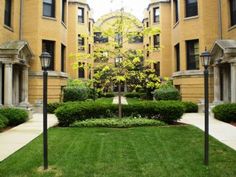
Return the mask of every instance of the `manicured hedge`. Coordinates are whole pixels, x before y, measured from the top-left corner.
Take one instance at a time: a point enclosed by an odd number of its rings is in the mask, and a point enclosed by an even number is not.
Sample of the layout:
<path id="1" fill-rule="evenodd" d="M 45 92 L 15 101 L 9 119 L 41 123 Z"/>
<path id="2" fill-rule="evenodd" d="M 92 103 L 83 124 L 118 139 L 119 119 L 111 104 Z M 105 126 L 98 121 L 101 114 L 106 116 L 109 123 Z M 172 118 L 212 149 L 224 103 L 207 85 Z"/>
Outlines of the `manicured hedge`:
<path id="1" fill-rule="evenodd" d="M 100 97 L 110 98 L 115 97 L 115 94 L 113 93 L 104 93 L 100 95 L 102 96 Z"/>
<path id="2" fill-rule="evenodd" d="M 48 113 L 54 114 L 56 109 L 61 106 L 65 104 L 61 102 L 55 102 L 53 103 L 48 103 L 47 108 Z"/>
<path id="3" fill-rule="evenodd" d="M 125 96 L 125 97 L 130 98 L 142 98 L 146 96 L 146 94 L 145 93 L 133 92 L 128 92 L 130 93 L 126 93 Z"/>
<path id="4" fill-rule="evenodd" d="M 88 99 L 90 91 L 89 88 L 85 87 L 68 87 L 64 89 L 63 96 L 63 102 L 76 101 L 83 101 L 87 99 Z"/>
<path id="5" fill-rule="evenodd" d="M 9 121 L 8 120 L 5 116 L 0 114 L 0 131 L 7 126 Z"/>
<path id="6" fill-rule="evenodd" d="M 28 112 L 24 110 L 15 108 L 3 108 L 1 109 L 0 110 L 0 115 L 1 115 L 5 116 L 8 120 L 9 121 L 8 125 L 11 126 L 15 126 L 25 122 L 28 118 Z"/>
<path id="7" fill-rule="evenodd" d="M 76 121 L 79 121 L 92 118 L 110 118 L 118 115 L 118 105 L 108 104 L 109 103 L 92 102 L 86 101 L 88 102 L 82 102 L 68 103 L 58 108 L 55 112 L 59 120 L 59 126 L 68 126 Z M 166 122 L 171 122 L 180 119 L 184 112 L 184 107 L 181 102 L 177 101 L 161 101 L 157 102 L 151 101 L 143 101 L 139 103 L 134 103 L 127 105 L 123 105 L 123 116 L 127 117 L 134 116 L 132 117 L 138 116 L 158 119 L 162 120 Z"/>
<path id="8" fill-rule="evenodd" d="M 124 118 L 120 119 L 116 118 L 112 118 L 110 119 L 89 119 L 82 121 L 77 121 L 70 126 L 73 127 L 98 127 L 117 128 L 126 128 L 144 126 L 161 126 L 166 125 L 165 123 L 157 120 L 152 119 L 138 118 Z"/>
<path id="9" fill-rule="evenodd" d="M 184 106 L 184 112 L 187 113 L 197 113 L 198 111 L 198 105 L 196 103 L 190 102 L 182 102 L 182 103 Z"/>
<path id="10" fill-rule="evenodd" d="M 181 98 L 180 93 L 177 89 L 173 87 L 168 87 L 170 88 L 161 88 L 157 90 L 154 91 L 154 95 L 153 93 L 155 99 L 158 100 L 180 100 Z"/>
<path id="11" fill-rule="evenodd" d="M 230 104 L 225 104 L 219 105 L 213 108 L 213 110 L 212 110 L 214 114 L 215 118 L 225 122 L 236 122 L 236 103 L 232 103 Z"/>

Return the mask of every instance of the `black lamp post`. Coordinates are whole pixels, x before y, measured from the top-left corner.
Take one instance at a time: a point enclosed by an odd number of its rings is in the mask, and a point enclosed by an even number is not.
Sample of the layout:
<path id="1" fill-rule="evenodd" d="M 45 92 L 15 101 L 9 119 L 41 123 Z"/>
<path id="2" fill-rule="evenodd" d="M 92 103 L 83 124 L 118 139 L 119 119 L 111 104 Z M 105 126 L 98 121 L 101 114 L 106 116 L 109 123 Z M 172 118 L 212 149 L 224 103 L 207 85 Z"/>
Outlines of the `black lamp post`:
<path id="1" fill-rule="evenodd" d="M 43 52 L 40 57 L 41 64 L 43 72 L 43 150 L 44 166 L 44 170 L 48 169 L 48 145 L 47 128 L 47 80 L 48 74 L 47 70 L 50 65 L 51 55 L 49 53 L 45 52 Z"/>
<path id="2" fill-rule="evenodd" d="M 208 74 L 209 76 L 208 68 L 210 64 L 211 56 L 209 52 L 207 50 L 200 55 L 202 62 L 202 64 L 204 68 L 204 84 L 205 102 L 205 136 L 204 153 L 204 164 L 207 165 L 208 165 L 209 161 L 209 101 L 208 84 Z"/>

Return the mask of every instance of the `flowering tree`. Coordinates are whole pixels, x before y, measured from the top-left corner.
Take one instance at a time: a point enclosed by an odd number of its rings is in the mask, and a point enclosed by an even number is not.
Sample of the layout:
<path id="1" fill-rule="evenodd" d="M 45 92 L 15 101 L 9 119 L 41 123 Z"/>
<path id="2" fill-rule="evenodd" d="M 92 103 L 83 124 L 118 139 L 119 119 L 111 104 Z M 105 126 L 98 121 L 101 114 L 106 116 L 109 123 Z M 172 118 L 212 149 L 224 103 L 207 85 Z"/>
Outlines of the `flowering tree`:
<path id="1" fill-rule="evenodd" d="M 119 106 L 119 117 L 122 117 L 121 92 L 121 86 L 125 84 L 129 88 L 134 90 L 138 88 L 150 89 L 153 90 L 159 86 L 160 80 L 155 73 L 155 72 L 150 66 L 155 60 L 144 61 L 144 54 L 149 51 L 159 50 L 155 48 L 150 47 L 146 49 L 143 48 L 143 38 L 145 35 L 152 36 L 160 33 L 159 28 L 143 28 L 140 23 L 136 18 L 126 15 L 123 9 L 116 14 L 116 18 L 110 21 L 107 21 L 103 19 L 100 19 L 100 24 L 94 28 L 95 33 L 94 37 L 95 43 L 94 48 L 94 52 L 91 54 L 78 54 L 76 63 L 74 67 L 86 67 L 84 66 L 79 66 L 78 64 L 80 60 L 90 60 L 90 65 L 86 65 L 87 69 L 89 68 L 94 71 L 93 78 L 93 82 L 97 89 L 101 92 L 107 91 L 111 91 L 114 86 L 118 86 Z M 139 42 L 141 47 L 137 48 L 133 48 L 129 47 L 129 44 L 135 43 Z"/>

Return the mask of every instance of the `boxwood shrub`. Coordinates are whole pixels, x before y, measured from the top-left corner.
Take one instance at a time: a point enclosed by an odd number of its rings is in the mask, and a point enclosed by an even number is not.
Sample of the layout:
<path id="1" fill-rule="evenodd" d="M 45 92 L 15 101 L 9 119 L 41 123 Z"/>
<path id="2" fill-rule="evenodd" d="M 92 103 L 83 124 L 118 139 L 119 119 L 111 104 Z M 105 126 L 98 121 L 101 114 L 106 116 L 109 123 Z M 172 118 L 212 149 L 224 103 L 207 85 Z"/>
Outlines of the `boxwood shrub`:
<path id="1" fill-rule="evenodd" d="M 56 109 L 61 106 L 65 104 L 62 102 L 55 102 L 53 103 L 48 103 L 47 108 L 48 113 L 54 114 Z"/>
<path id="2" fill-rule="evenodd" d="M 0 114 L 0 131 L 8 125 L 9 121 L 8 120 L 4 115 Z"/>
<path id="3" fill-rule="evenodd" d="M 63 98 L 63 102 L 76 101 L 83 101 L 87 99 L 88 99 L 89 93 L 90 92 L 89 88 L 85 87 L 66 87 L 65 89 L 64 87 Z"/>
<path id="4" fill-rule="evenodd" d="M 28 118 L 28 112 L 22 109 L 12 108 L 3 108 L 1 109 L 0 110 L 0 114 L 6 117 L 9 121 L 8 125 L 11 126 L 15 126 L 25 122 Z"/>
<path id="5" fill-rule="evenodd" d="M 190 102 L 182 102 L 182 103 L 184 106 L 184 112 L 187 113 L 197 113 L 198 111 L 198 105 L 196 103 Z"/>
<path id="6" fill-rule="evenodd" d="M 133 92 L 128 92 L 130 93 L 126 93 L 125 96 L 125 97 L 130 98 L 141 98 L 145 97 L 146 94 L 145 93 Z"/>
<path id="7" fill-rule="evenodd" d="M 153 95 L 156 100 L 180 100 L 181 98 L 180 93 L 176 88 L 172 87 L 167 87 L 169 88 L 162 88 L 155 90 Z"/>
<path id="8" fill-rule="evenodd" d="M 115 97 L 115 94 L 110 92 L 106 93 L 101 94 L 101 97 L 110 98 Z"/>
<path id="9" fill-rule="evenodd" d="M 225 122 L 236 122 L 236 103 L 228 103 L 230 104 L 225 104 L 219 105 L 213 108 L 213 110 L 212 110 L 214 114 L 215 118 Z"/>
<path id="10" fill-rule="evenodd" d="M 92 102 L 86 101 L 88 102 L 83 102 L 67 103 L 60 107 L 55 111 L 57 117 L 59 121 L 59 126 L 68 126 L 76 121 L 79 121 L 92 118 L 110 118 L 118 115 L 118 105 L 109 104 L 109 103 Z M 128 117 L 132 116 L 134 117 L 138 116 L 141 117 L 154 118 L 162 120 L 169 123 L 180 119 L 184 112 L 184 107 L 181 102 L 177 101 L 157 101 L 159 102 L 151 101 L 143 101 L 139 103 L 134 103 L 127 105 L 123 105 L 123 116 Z"/>
<path id="11" fill-rule="evenodd" d="M 116 118 L 113 118 L 109 119 L 89 119 L 82 121 L 77 121 L 70 126 L 73 127 L 98 127 L 117 128 L 126 128 L 144 126 L 161 126 L 166 125 L 164 122 L 157 120 L 142 118 L 124 118 L 120 119 Z"/>

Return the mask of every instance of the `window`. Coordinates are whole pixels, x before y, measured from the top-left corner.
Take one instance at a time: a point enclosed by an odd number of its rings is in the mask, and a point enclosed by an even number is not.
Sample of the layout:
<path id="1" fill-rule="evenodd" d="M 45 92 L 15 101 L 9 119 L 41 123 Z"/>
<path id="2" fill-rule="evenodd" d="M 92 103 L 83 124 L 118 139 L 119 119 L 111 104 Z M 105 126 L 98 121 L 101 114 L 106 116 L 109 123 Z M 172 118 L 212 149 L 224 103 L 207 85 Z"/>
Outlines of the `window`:
<path id="1" fill-rule="evenodd" d="M 176 56 L 175 55 L 176 59 L 176 71 L 180 71 L 180 48 L 178 43 L 176 46 L 175 44 L 175 54 Z"/>
<path id="2" fill-rule="evenodd" d="M 154 43 L 153 42 L 154 48 L 158 48 L 160 44 L 160 36 L 161 35 L 157 34 L 153 36 L 153 40 L 154 39 L 153 41 Z"/>
<path id="3" fill-rule="evenodd" d="M 55 17 L 55 0 L 43 0 L 43 16 L 50 17 Z"/>
<path id="4" fill-rule="evenodd" d="M 119 45 L 117 46 L 122 46 L 123 40 L 122 34 L 120 33 L 116 33 L 115 38 L 115 42 Z"/>
<path id="5" fill-rule="evenodd" d="M 54 71 L 55 70 L 54 65 L 54 55 L 55 57 L 54 53 L 55 53 L 54 51 L 55 47 L 55 43 L 54 41 L 44 40 L 42 42 L 42 51 L 44 52 L 48 52 L 51 56 L 52 57 L 50 62 L 50 66 L 49 66 L 48 70 Z"/>
<path id="6" fill-rule="evenodd" d="M 65 72 L 65 51 L 66 47 L 62 44 L 61 45 L 61 72 Z"/>
<path id="7" fill-rule="evenodd" d="M 197 40 L 189 40 L 191 41 L 186 41 L 187 55 L 187 70 L 194 70 L 199 69 L 199 41 Z"/>
<path id="8" fill-rule="evenodd" d="M 12 2 L 11 0 L 5 0 L 5 11 L 4 20 L 4 24 L 8 26 L 9 27 L 11 27 L 11 16 Z"/>
<path id="9" fill-rule="evenodd" d="M 94 43 L 107 43 L 108 41 L 108 37 L 103 37 L 101 32 L 95 32 L 94 35 Z"/>
<path id="10" fill-rule="evenodd" d="M 131 43 L 143 43 L 143 36 L 140 36 L 140 34 L 134 35 L 131 34 L 129 37 L 129 38 L 128 42 Z"/>
<path id="11" fill-rule="evenodd" d="M 236 25 L 236 0 L 230 0 L 230 10 L 231 22 L 231 26 L 232 26 Z"/>
<path id="12" fill-rule="evenodd" d="M 174 1 L 174 10 L 175 18 L 175 22 L 176 24 L 179 20 L 179 16 L 178 5 L 178 0 L 174 0 L 173 3 Z"/>
<path id="13" fill-rule="evenodd" d="M 160 62 L 156 62 L 158 63 L 154 63 L 154 67 L 155 73 L 157 76 L 160 76 Z"/>
<path id="14" fill-rule="evenodd" d="M 149 27 L 149 22 L 146 22 L 146 27 Z"/>
<path id="15" fill-rule="evenodd" d="M 88 28 L 89 33 L 91 33 L 91 21 L 90 23 L 89 21 Z"/>
<path id="16" fill-rule="evenodd" d="M 197 0 L 185 0 L 186 16 L 187 17 L 197 16 L 198 14 L 198 4 Z"/>
<path id="17" fill-rule="evenodd" d="M 79 66 L 78 71 L 78 77 L 81 78 L 85 78 L 85 72 L 84 67 L 85 63 L 83 63 L 79 62 L 78 65 Z"/>
<path id="18" fill-rule="evenodd" d="M 80 8 L 79 6 L 78 11 L 78 22 L 80 23 L 84 23 L 84 8 Z"/>
<path id="19" fill-rule="evenodd" d="M 78 37 L 78 50 L 80 51 L 84 51 L 85 49 L 84 45 L 85 47 L 85 38 L 83 37 L 79 34 Z"/>
<path id="20" fill-rule="evenodd" d="M 118 57 L 116 58 L 115 59 L 115 67 L 121 66 L 120 65 L 123 59 L 121 58 L 123 57 Z"/>
<path id="21" fill-rule="evenodd" d="M 146 56 L 147 57 L 151 56 L 150 55 L 149 46 L 149 44 L 146 44 L 147 49 Z"/>
<path id="22" fill-rule="evenodd" d="M 153 16 L 154 20 L 153 18 L 154 23 L 160 22 L 159 21 L 159 16 L 160 14 L 159 7 L 157 7 L 153 9 Z"/>
<path id="23" fill-rule="evenodd" d="M 91 44 L 89 44 L 88 47 L 88 53 L 91 54 Z"/>
<path id="24" fill-rule="evenodd" d="M 66 2 L 67 4 L 66 0 L 62 0 L 62 22 L 66 23 L 65 22 L 66 16 Z"/>

